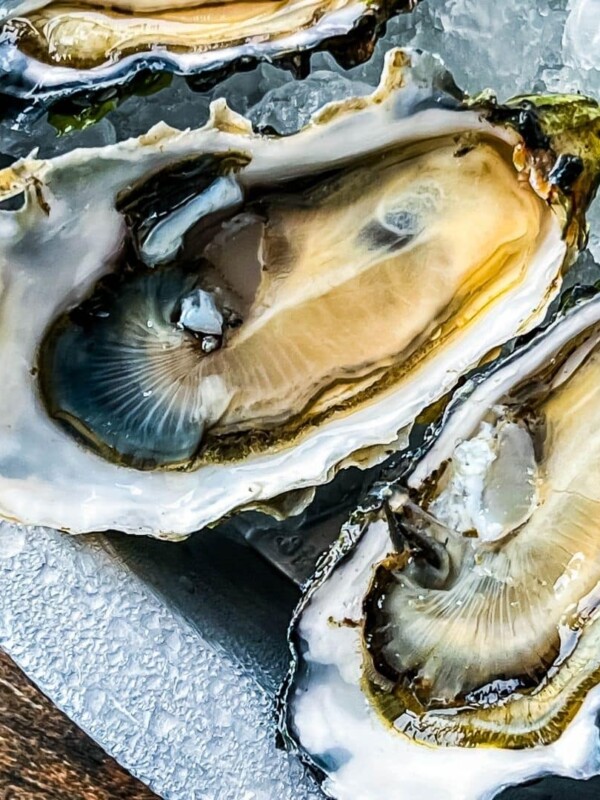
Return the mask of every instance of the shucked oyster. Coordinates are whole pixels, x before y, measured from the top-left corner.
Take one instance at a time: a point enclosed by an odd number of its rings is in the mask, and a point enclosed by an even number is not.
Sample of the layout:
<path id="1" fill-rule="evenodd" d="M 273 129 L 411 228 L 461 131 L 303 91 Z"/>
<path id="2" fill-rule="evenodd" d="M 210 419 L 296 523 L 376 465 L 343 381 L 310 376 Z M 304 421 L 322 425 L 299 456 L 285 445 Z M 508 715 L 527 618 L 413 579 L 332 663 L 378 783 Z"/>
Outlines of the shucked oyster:
<path id="1" fill-rule="evenodd" d="M 325 788 L 334 798 L 409 800 L 490 798 L 503 786 L 552 772 L 582 778 L 600 772 L 600 744 L 597 720 L 600 702 L 600 297 L 576 308 L 503 361 L 466 383 L 449 405 L 433 444 L 404 482 L 379 486 L 373 507 L 355 516 L 308 596 L 296 624 L 298 664 L 288 694 L 287 731 L 327 777 Z"/>
<path id="2" fill-rule="evenodd" d="M 254 135 L 247 121 L 217 104 L 205 129 L 182 133 L 161 125 L 142 138 L 99 150 L 77 151 L 51 161 L 25 160 L 0 174 L 5 197 L 23 191 L 26 205 L 0 215 L 0 383 L 0 509 L 3 516 L 78 532 L 114 528 L 163 536 L 185 535 L 234 511 L 326 482 L 341 465 L 381 458 L 424 407 L 441 396 L 489 350 L 539 320 L 559 285 L 562 271 L 584 234 L 583 212 L 597 178 L 595 104 L 577 97 L 499 107 L 487 101 L 469 106 L 432 58 L 392 51 L 379 88 L 371 96 L 328 106 L 300 133 L 285 138 Z"/>
<path id="3" fill-rule="evenodd" d="M 229 0 L 177 0 L 171 3 L 160 0 L 18 0 L 0 23 L 0 89 L 8 93 L 30 97 L 58 91 L 63 95 L 89 88 L 114 84 L 142 69 L 161 70 L 183 74 L 226 72 L 239 63 L 247 64 L 263 60 L 293 62 L 301 52 L 329 48 L 350 64 L 366 59 L 372 51 L 379 28 L 394 13 L 411 10 L 419 0 Z"/>

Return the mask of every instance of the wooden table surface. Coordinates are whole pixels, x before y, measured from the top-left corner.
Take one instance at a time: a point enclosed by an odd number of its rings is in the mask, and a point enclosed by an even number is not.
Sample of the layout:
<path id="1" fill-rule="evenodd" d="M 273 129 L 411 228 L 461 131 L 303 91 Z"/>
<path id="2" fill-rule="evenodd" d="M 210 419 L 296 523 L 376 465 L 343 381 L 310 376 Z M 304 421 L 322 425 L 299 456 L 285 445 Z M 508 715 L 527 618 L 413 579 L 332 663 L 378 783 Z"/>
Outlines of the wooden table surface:
<path id="1" fill-rule="evenodd" d="M 157 796 L 138 781 L 134 779 L 55 707 L 24 675 L 5 654 L 0 651 L 0 800 L 158 800 Z"/>

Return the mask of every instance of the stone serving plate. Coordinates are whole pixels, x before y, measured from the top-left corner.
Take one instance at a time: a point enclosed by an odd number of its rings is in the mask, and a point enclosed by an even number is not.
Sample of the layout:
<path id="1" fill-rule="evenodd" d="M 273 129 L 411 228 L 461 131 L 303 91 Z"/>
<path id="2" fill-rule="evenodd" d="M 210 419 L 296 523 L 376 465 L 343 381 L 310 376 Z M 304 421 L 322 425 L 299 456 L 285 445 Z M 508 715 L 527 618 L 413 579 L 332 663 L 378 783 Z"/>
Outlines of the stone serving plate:
<path id="1" fill-rule="evenodd" d="M 178 545 L 114 535 L 74 538 L 44 529 L 25 530 L 7 524 L 0 526 L 0 645 L 55 703 L 123 765 L 167 800 L 300 800 L 322 797 L 316 785 L 296 760 L 275 748 L 273 699 L 286 667 L 286 626 L 298 593 L 293 584 L 281 576 L 250 548 L 218 533 L 207 533 Z"/>

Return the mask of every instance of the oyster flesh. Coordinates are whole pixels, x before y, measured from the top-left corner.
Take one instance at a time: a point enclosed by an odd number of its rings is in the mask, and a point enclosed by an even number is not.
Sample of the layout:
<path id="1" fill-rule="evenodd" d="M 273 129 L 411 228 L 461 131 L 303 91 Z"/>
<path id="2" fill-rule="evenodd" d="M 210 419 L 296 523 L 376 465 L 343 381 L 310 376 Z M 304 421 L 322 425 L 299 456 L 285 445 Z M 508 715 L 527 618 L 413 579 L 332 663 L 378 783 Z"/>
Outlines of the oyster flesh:
<path id="1" fill-rule="evenodd" d="M 371 506 L 355 514 L 300 608 L 295 626 L 296 669 L 287 690 L 286 734 L 326 776 L 325 788 L 334 799 L 465 800 L 491 797 L 504 786 L 550 773 L 582 778 L 600 773 L 600 747 L 597 724 L 600 691 L 600 296 L 581 304 L 464 385 L 449 403 L 432 440 L 405 477 L 374 489 Z"/>
<path id="2" fill-rule="evenodd" d="M 241 64 L 246 65 L 263 60 L 297 64 L 299 55 L 318 49 L 329 49 L 349 66 L 367 58 L 371 53 L 380 28 L 393 14 L 412 10 L 418 0 L 251 0 L 178 0 L 174 3 L 154 0 L 19 0 L 0 23 L 0 90 L 13 95 L 39 98 L 50 93 L 65 95 L 117 84 L 143 69 L 219 77 Z"/>
<path id="3" fill-rule="evenodd" d="M 293 491 L 301 493 L 329 480 L 342 465 L 374 463 L 396 448 L 403 433 L 423 408 L 440 398 L 488 352 L 541 319 L 585 233 L 584 211 L 598 180 L 598 106 L 581 97 L 529 98 L 507 106 L 466 100 L 434 58 L 424 54 L 391 51 L 378 89 L 370 96 L 327 105 L 302 132 L 288 137 L 256 135 L 248 122 L 217 102 L 206 127 L 185 133 L 160 125 L 143 137 L 100 149 L 74 152 L 49 161 L 28 158 L 0 173 L 1 197 L 23 196 L 20 210 L 0 210 L 0 513 L 6 518 L 79 532 L 111 528 L 168 537 L 183 536 L 240 509 L 264 504 Z"/>

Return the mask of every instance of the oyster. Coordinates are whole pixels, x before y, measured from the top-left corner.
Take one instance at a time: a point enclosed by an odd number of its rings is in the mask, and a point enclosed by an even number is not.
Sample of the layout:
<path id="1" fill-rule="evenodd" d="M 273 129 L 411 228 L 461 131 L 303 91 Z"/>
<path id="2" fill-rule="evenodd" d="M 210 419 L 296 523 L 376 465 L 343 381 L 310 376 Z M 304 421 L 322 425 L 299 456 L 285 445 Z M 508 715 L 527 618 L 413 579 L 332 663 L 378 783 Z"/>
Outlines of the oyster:
<path id="1" fill-rule="evenodd" d="M 288 0 L 216 0 L 178 0 L 174 4 L 158 0 L 66 0 L 19 0 L 5 17 L 0 34 L 0 90 L 13 95 L 39 98 L 50 93 L 63 96 L 95 88 L 114 86 L 143 69 L 220 77 L 240 64 L 247 65 L 263 60 L 280 61 L 290 65 L 298 64 L 299 55 L 317 49 L 329 49 L 350 66 L 371 54 L 380 27 L 392 14 L 413 9 L 418 0 Z"/>
<path id="2" fill-rule="evenodd" d="M 578 96 L 499 106 L 485 98 L 469 104 L 431 56 L 391 51 L 379 88 L 372 95 L 326 106 L 305 129 L 290 137 L 261 136 L 222 103 L 215 104 L 207 127 L 183 133 L 160 125 L 142 138 L 97 150 L 76 151 L 51 161 L 27 159 L 0 173 L 5 199 L 22 192 L 24 207 L 0 212 L 0 382 L 0 512 L 7 518 L 80 532 L 112 528 L 175 538 L 212 523 L 238 509 L 260 505 L 297 491 L 296 511 L 310 491 L 348 463 L 371 464 L 395 449 L 418 413 L 445 393 L 491 349 L 539 321 L 559 287 L 562 273 L 585 236 L 584 210 L 598 179 L 598 106 Z"/>
<path id="3" fill-rule="evenodd" d="M 600 703 L 600 495 L 600 297 L 594 297 L 467 382 L 449 404 L 431 442 L 405 475 L 375 488 L 371 504 L 355 514 L 302 603 L 295 625 L 296 668 L 287 690 L 286 733 L 326 776 L 325 789 L 335 798 L 410 800 L 491 798 L 501 787 L 549 773 L 585 778 L 600 772 L 600 748 L 597 719 Z"/>

